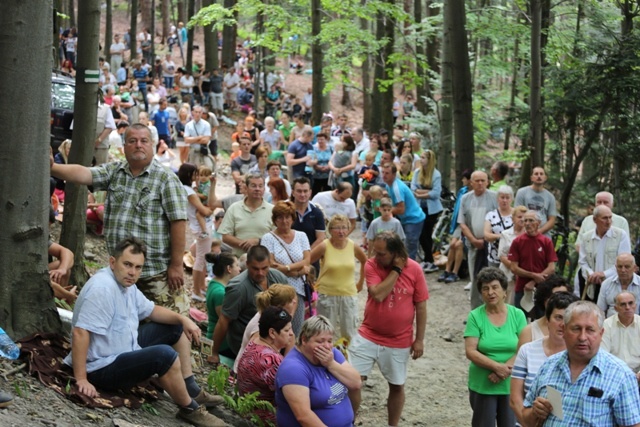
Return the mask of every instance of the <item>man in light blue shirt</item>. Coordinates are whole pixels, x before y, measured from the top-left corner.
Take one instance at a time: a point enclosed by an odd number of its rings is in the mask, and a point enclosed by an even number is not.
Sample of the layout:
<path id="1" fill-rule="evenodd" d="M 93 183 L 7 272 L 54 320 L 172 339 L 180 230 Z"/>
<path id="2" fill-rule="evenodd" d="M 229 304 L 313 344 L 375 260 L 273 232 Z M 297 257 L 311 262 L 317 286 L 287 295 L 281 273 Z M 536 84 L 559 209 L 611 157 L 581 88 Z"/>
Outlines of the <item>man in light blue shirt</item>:
<path id="1" fill-rule="evenodd" d="M 112 391 L 129 388 L 157 374 L 159 383 L 179 407 L 178 417 L 197 425 L 224 426 L 223 422 L 206 411 L 206 406 L 215 406 L 223 402 L 222 397 L 209 395 L 196 384 L 191 368 L 190 357 L 191 341 L 199 342 L 201 331 L 191 320 L 166 308 L 156 305 L 145 297 L 135 284 L 141 274 L 147 250 L 145 243 L 138 239 L 130 237 L 118 242 L 109 261 L 109 266 L 96 273 L 84 286 L 75 305 L 72 323 L 72 351 L 65 359 L 65 363 L 72 366 L 79 391 L 90 397 L 98 396 L 97 388 Z M 152 321 L 139 327 L 139 322 L 147 318 Z"/>
<path id="2" fill-rule="evenodd" d="M 385 163 L 382 167 L 382 171 L 381 175 L 387 191 L 393 202 L 392 214 L 400 220 L 406 237 L 406 244 L 410 259 L 416 260 L 419 240 L 423 227 L 425 216 L 410 188 L 396 177 L 397 173 L 397 167 L 392 163 Z"/>

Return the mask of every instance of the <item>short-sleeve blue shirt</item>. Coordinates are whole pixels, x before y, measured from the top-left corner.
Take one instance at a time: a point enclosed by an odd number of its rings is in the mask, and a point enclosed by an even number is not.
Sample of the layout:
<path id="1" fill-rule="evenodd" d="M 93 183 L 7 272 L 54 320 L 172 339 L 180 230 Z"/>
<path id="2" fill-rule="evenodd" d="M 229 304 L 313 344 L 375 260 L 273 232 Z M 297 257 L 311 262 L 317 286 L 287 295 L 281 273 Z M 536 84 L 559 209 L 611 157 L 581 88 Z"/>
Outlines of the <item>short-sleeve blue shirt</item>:
<path id="1" fill-rule="evenodd" d="M 417 224 L 425 220 L 425 214 L 419 205 L 410 188 L 399 179 L 397 177 L 391 186 L 384 184 L 392 200 L 394 206 L 404 201 L 405 211 L 403 215 L 396 215 L 402 224 Z"/>
<path id="2" fill-rule="evenodd" d="M 300 159 L 306 156 L 308 151 L 312 151 L 313 147 L 311 143 L 303 143 L 297 139 L 289 145 L 288 149 L 288 153 L 294 154 L 294 159 Z M 293 175 L 294 179 L 305 175 L 305 171 L 306 163 L 300 163 L 292 167 Z"/>

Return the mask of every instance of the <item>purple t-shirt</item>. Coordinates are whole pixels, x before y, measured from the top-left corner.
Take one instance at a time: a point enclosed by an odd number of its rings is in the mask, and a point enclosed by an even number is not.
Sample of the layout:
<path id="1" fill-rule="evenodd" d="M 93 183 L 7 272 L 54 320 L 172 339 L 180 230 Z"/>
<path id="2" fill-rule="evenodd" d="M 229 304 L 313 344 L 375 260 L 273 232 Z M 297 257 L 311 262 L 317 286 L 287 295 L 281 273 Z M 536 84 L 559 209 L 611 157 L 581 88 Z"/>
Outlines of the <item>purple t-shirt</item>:
<path id="1" fill-rule="evenodd" d="M 311 410 L 317 415 L 324 424 L 334 427 L 352 427 L 354 415 L 348 395 L 348 389 L 330 373 L 324 366 L 311 364 L 295 347 L 286 356 L 280 366 L 276 375 L 276 390 L 277 420 L 279 426 L 295 427 L 300 426 L 282 392 L 282 387 L 286 385 L 299 385 L 309 388 Z M 341 364 L 345 362 L 345 357 L 334 347 L 333 352 L 335 361 Z"/>

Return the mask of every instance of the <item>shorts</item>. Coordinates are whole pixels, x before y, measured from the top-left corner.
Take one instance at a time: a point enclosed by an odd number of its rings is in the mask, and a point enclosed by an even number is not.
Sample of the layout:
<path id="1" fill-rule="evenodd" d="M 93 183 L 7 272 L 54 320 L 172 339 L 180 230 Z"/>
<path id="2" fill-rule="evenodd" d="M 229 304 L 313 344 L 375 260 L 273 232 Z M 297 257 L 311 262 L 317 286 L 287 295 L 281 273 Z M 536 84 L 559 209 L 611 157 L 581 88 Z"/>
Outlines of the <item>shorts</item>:
<path id="1" fill-rule="evenodd" d="M 182 315 L 188 316 L 190 305 L 190 299 L 184 287 L 174 291 L 170 290 L 167 281 L 168 280 L 167 271 L 154 276 L 139 279 L 137 283 L 138 289 L 149 299 L 156 304 L 167 308 Z"/>
<path id="2" fill-rule="evenodd" d="M 328 318 L 335 329 L 334 337 L 336 341 L 341 337 L 345 337 L 350 341 L 357 336 L 358 320 L 358 296 L 331 296 L 319 293 L 317 304 L 317 313 Z"/>
<path id="3" fill-rule="evenodd" d="M 357 370 L 361 376 L 368 376 L 376 362 L 383 376 L 387 382 L 393 385 L 404 385 L 407 377 L 408 363 L 410 355 L 410 348 L 394 348 L 382 346 L 374 343 L 357 334 L 348 347 L 349 363 Z"/>

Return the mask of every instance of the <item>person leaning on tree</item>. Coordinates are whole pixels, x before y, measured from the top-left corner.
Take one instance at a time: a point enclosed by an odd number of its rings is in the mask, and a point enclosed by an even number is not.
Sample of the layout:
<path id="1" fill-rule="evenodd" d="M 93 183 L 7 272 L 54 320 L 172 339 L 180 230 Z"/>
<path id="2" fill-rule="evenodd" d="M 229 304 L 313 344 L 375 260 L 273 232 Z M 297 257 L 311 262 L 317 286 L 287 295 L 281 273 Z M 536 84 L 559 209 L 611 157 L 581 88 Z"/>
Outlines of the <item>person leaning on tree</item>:
<path id="1" fill-rule="evenodd" d="M 95 190 L 108 190 L 105 204 L 104 225 L 107 248 L 111 255 L 119 241 L 128 236 L 134 236 L 145 241 L 149 251 L 137 286 L 148 298 L 161 305 L 183 314 L 189 310 L 190 300 L 183 287 L 184 281 L 182 261 L 185 244 L 186 218 L 186 194 L 175 174 L 161 166 L 155 159 L 150 129 L 140 123 L 131 125 L 126 133 L 124 146 L 125 160 L 110 163 L 90 168 L 76 164 L 55 164 L 50 157 L 51 176 L 82 185 L 92 185 Z"/>

